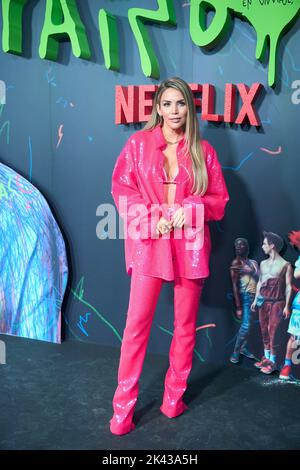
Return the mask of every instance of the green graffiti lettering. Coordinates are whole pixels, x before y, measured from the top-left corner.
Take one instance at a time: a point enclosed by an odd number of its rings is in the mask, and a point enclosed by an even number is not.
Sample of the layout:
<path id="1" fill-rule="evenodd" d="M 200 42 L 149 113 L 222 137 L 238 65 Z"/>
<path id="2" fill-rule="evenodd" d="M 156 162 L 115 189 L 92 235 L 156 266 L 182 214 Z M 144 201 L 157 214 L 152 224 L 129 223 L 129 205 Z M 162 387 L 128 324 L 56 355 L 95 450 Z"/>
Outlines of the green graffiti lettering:
<path id="1" fill-rule="evenodd" d="M 267 42 L 268 36 L 270 41 L 269 66 L 268 80 L 269 86 L 274 86 L 276 79 L 276 57 L 280 39 L 292 26 L 299 15 L 300 9 L 300 0 L 223 0 L 191 0 L 190 19 L 190 34 L 194 43 L 199 46 L 214 47 L 218 41 L 227 34 L 232 19 L 231 14 L 234 13 L 250 23 L 254 28 L 257 34 L 256 59 L 262 62 L 266 56 Z M 209 9 L 215 10 L 214 18 L 208 28 L 206 28 L 206 16 Z"/>
<path id="2" fill-rule="evenodd" d="M 203 47 L 209 47 L 213 48 L 221 38 L 223 38 L 228 31 L 230 26 L 230 13 L 226 1 L 218 2 L 215 8 L 213 1 L 208 2 L 200 0 L 191 1 L 190 12 L 190 35 L 193 42 L 197 45 Z M 206 29 L 206 18 L 208 11 L 212 9 L 212 6 L 215 11 L 214 17 L 209 27 Z"/>
<path id="3" fill-rule="evenodd" d="M 99 29 L 105 63 L 106 68 L 111 70 L 120 71 L 119 56 L 119 47 L 117 27 L 117 21 L 115 16 L 108 12 L 104 9 L 101 9 L 99 13 Z"/>
<path id="4" fill-rule="evenodd" d="M 3 51 L 15 54 L 22 54 L 23 51 L 22 46 L 22 22 L 24 6 L 28 3 L 28 0 L 3 0 L 2 3 L 2 15 L 3 19 L 2 42 L 2 47 Z"/>
<path id="5" fill-rule="evenodd" d="M 45 19 L 40 41 L 39 54 L 42 59 L 57 60 L 59 47 L 59 43 L 63 41 L 70 41 L 72 46 L 73 53 L 77 58 L 90 59 L 91 55 L 90 49 L 85 29 L 80 17 L 76 3 L 76 0 L 47 0 L 46 7 Z"/>
<path id="6" fill-rule="evenodd" d="M 132 8 L 128 10 L 128 17 L 130 25 L 138 45 L 143 73 L 148 77 L 156 78 L 158 79 L 160 74 L 159 65 L 148 34 L 145 25 L 146 22 L 163 24 L 172 26 L 176 26 L 176 19 L 173 0 L 158 0 L 158 5 L 159 7 L 157 11 L 150 10 L 139 8 Z"/>
<path id="7" fill-rule="evenodd" d="M 234 15 L 238 16 L 252 25 L 257 34 L 256 59 L 262 62 L 266 57 L 269 43 L 269 59 L 268 82 L 270 86 L 275 86 L 277 69 L 276 64 L 277 52 L 281 38 L 293 25 L 299 16 L 300 10 L 300 0 L 190 0 L 190 35 L 193 42 L 200 47 L 213 48 L 228 34 Z M 91 53 L 85 28 L 80 17 L 76 0 L 46 0 L 45 19 L 40 41 L 39 54 L 42 59 L 57 60 L 60 42 L 70 40 L 74 56 L 86 59 L 91 59 Z M 142 70 L 146 77 L 159 78 L 160 74 L 159 64 L 145 24 L 162 24 L 166 26 L 176 26 L 176 18 L 173 0 L 157 0 L 158 9 L 154 11 L 142 8 L 128 8 L 128 19 L 138 47 Z M 3 51 L 22 55 L 22 23 L 24 7 L 29 0 L 2 0 L 3 27 L 2 36 L 2 45 Z M 102 8 L 99 12 L 98 20 L 100 37 L 104 57 L 105 67 L 110 70 L 120 71 L 118 31 L 116 17 Z M 207 27 L 207 15 L 210 10 L 214 10 L 214 17 Z"/>

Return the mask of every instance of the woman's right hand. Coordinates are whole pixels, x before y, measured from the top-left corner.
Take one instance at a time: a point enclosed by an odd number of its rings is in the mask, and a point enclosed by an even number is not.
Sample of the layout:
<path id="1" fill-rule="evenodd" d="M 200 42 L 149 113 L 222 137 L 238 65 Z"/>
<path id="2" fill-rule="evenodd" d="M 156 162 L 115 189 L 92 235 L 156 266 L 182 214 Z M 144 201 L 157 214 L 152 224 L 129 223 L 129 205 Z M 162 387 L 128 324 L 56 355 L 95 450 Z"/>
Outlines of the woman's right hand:
<path id="1" fill-rule="evenodd" d="M 159 234 L 159 233 L 163 235 L 171 231 L 172 227 L 172 223 L 170 221 L 163 217 L 161 217 L 158 222 L 156 228 L 156 233 Z"/>
<path id="2" fill-rule="evenodd" d="M 256 301 L 255 299 L 250 308 L 252 312 L 255 312 L 256 308 Z"/>

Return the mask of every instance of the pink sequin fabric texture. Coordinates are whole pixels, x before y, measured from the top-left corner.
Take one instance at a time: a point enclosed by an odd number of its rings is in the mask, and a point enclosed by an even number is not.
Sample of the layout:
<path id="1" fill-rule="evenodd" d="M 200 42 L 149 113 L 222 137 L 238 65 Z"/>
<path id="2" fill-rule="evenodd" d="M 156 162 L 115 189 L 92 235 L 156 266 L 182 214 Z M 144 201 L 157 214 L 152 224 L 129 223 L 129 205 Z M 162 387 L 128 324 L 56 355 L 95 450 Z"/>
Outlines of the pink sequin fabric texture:
<path id="1" fill-rule="evenodd" d="M 176 185 L 175 198 L 174 202 L 175 208 L 182 206 L 187 210 L 189 225 L 197 238 L 197 226 L 202 233 L 201 242 L 193 243 L 193 238 L 189 232 L 183 229 L 174 229 L 168 236 L 155 234 L 156 224 L 162 214 L 169 219 L 173 208 L 167 209 L 164 193 L 164 186 L 167 182 L 163 164 L 164 160 L 163 150 L 168 146 L 159 125 L 151 130 L 141 130 L 134 133 L 127 141 L 116 161 L 113 172 L 111 192 L 119 213 L 123 219 L 126 227 L 136 218 L 136 212 L 130 210 L 131 205 L 142 204 L 145 208 L 139 219 L 139 234 L 133 238 L 125 235 L 125 257 L 127 274 L 131 275 L 133 266 L 137 273 L 158 277 L 170 281 L 177 276 L 193 279 L 207 277 L 209 273 L 209 259 L 211 248 L 210 232 L 208 222 L 222 219 L 225 207 L 229 199 L 228 193 L 216 152 L 212 145 L 206 140 L 201 141 L 206 163 L 208 175 L 208 188 L 204 196 L 192 195 L 193 182 L 192 159 L 184 150 L 184 137 L 179 142 L 176 150 L 179 171 L 173 181 Z M 125 197 L 126 205 L 121 202 Z"/>

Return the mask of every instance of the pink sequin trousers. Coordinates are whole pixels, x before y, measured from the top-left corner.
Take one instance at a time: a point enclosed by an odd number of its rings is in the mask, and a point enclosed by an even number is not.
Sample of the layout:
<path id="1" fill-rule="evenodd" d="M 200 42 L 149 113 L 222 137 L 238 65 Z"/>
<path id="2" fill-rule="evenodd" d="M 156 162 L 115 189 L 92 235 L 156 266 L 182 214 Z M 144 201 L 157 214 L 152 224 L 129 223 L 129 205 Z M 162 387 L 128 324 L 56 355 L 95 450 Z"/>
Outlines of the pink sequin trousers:
<path id="1" fill-rule="evenodd" d="M 142 369 L 152 323 L 157 303 L 164 279 L 138 274 L 133 271 L 131 278 L 131 285 L 127 319 L 122 342 L 118 374 L 118 385 L 113 398 L 113 406 L 114 414 L 110 421 L 110 429 L 113 434 L 121 435 L 132 431 L 135 427 L 133 416 L 138 396 L 138 383 Z M 180 277 L 174 279 L 174 332 L 169 353 L 169 367 L 165 379 L 163 400 L 160 409 L 167 417 L 173 418 L 183 413 L 187 408 L 182 398 L 187 386 L 187 380 L 192 367 L 193 352 L 196 339 L 196 326 L 199 303 L 204 281 L 203 279 L 188 279 Z"/>

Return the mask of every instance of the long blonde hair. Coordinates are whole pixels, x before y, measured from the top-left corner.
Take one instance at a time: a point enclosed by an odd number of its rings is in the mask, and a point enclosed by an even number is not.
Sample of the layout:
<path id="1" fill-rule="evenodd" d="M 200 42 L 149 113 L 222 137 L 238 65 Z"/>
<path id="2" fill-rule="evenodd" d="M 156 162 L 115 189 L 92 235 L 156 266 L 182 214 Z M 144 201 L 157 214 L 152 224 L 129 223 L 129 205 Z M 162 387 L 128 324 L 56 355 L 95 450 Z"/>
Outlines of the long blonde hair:
<path id="1" fill-rule="evenodd" d="M 161 97 L 164 91 L 169 88 L 173 88 L 181 92 L 188 106 L 188 110 L 185 128 L 185 150 L 191 155 L 194 181 L 192 192 L 197 195 L 202 195 L 206 192 L 208 184 L 208 178 L 206 166 L 201 144 L 200 141 L 200 133 L 193 94 L 189 86 L 185 81 L 178 77 L 172 77 L 162 82 L 159 86 L 154 97 L 152 113 L 150 118 L 144 127 L 145 130 L 150 130 L 157 126 L 163 124 L 163 119 L 157 111 L 157 103 L 160 107 Z"/>

